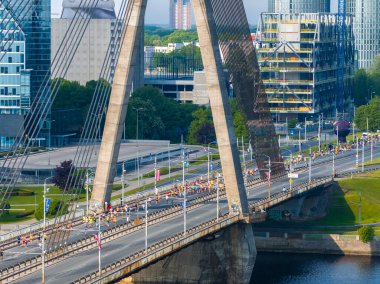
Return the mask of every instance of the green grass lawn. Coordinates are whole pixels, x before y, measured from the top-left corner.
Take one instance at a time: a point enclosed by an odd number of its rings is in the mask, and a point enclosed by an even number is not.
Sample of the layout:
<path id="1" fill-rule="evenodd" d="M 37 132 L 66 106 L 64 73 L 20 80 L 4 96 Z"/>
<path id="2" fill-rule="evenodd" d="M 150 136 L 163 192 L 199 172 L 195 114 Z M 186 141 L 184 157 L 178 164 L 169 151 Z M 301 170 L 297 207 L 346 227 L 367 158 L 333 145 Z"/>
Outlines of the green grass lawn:
<path id="1" fill-rule="evenodd" d="M 369 161 L 364 163 L 365 166 L 372 165 L 380 165 L 380 158 L 376 158 L 374 159 L 372 160 L 374 161 Z M 360 165 L 361 167 L 361 164 Z"/>
<path id="2" fill-rule="evenodd" d="M 370 177 L 364 178 L 359 176 L 352 179 L 347 179 L 339 181 L 339 184 L 342 190 L 335 191 L 330 198 L 329 211 L 326 217 L 316 222 L 316 224 L 327 225 L 351 225 L 358 224 L 359 220 L 358 216 L 359 214 L 359 192 L 362 193 L 362 224 L 380 222 L 380 180 L 375 175 L 379 176 L 379 172 L 372 172 Z"/>
<path id="3" fill-rule="evenodd" d="M 25 221 L 29 220 L 34 218 L 34 211 L 43 200 L 43 186 L 34 187 L 22 186 L 20 187 L 16 187 L 13 192 L 17 192 L 18 191 L 23 192 L 28 195 L 18 196 L 11 196 L 8 202 L 12 208 L 9 209 L 19 209 L 17 210 L 9 210 L 9 214 L 5 214 L 0 217 L 0 223 L 9 223 Z M 49 186 L 48 198 L 54 199 L 61 200 L 62 196 L 62 191 L 58 187 L 54 186 Z M 82 191 L 79 196 L 79 201 L 85 200 L 85 193 L 86 192 Z M 68 201 L 73 199 L 73 195 L 66 195 L 64 200 Z M 121 185 L 116 185 L 117 187 L 121 187 Z"/>

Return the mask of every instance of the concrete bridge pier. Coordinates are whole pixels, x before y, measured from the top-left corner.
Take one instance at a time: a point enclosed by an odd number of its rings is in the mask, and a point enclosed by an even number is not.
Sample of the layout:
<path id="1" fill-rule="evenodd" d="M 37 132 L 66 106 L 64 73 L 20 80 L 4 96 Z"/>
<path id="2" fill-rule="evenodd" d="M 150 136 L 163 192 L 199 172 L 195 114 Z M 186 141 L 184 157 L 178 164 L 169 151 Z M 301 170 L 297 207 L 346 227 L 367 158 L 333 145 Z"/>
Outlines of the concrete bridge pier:
<path id="1" fill-rule="evenodd" d="M 143 269 L 129 277 L 120 281 L 119 283 L 127 284 L 182 283 L 233 284 L 249 284 L 256 257 L 256 248 L 251 224 L 237 223 L 222 231 L 199 241 Z"/>

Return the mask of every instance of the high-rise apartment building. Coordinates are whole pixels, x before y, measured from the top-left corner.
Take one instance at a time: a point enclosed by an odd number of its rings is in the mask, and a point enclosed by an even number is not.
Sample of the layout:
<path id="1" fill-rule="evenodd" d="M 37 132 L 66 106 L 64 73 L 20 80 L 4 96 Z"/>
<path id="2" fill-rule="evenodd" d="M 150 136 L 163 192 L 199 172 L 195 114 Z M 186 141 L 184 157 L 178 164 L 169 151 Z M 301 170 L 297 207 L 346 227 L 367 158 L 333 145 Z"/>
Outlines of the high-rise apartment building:
<path id="1" fill-rule="evenodd" d="M 192 8 L 191 1 L 189 0 L 170 0 L 170 27 L 173 29 L 186 30 L 190 30 L 192 26 L 191 25 L 191 18 Z"/>
<path id="2" fill-rule="evenodd" d="M 372 64 L 374 58 L 380 54 L 380 0 L 347 0 L 347 13 L 354 15 L 354 28 L 355 40 L 357 55 L 357 62 L 358 68 L 368 69 Z"/>
<path id="3" fill-rule="evenodd" d="M 76 81 L 84 85 L 89 81 L 94 80 L 98 80 L 100 75 L 109 46 L 116 26 L 116 17 L 114 9 L 115 5 L 113 0 L 101 1 L 94 7 L 94 2 L 89 1 L 87 7 L 77 1 L 64 0 L 62 4 L 62 13 L 61 18 L 56 18 L 52 19 L 52 60 L 56 56 L 69 27 L 73 20 L 78 16 L 79 11 L 81 16 L 84 13 L 91 16 L 89 23 L 78 46 L 78 48 L 66 73 L 64 78 L 71 81 Z M 53 79 L 58 76 L 54 71 L 52 74 Z M 111 68 L 114 73 L 114 61 Z M 120 34 L 121 30 L 119 25 Z"/>
<path id="4" fill-rule="evenodd" d="M 301 119 L 318 114 L 323 114 L 327 117 L 334 117 L 336 112 L 337 74 L 338 69 L 337 60 L 338 16 L 334 14 L 316 13 L 301 13 L 297 14 L 279 13 L 262 13 L 257 32 L 256 44 L 258 51 L 258 58 L 264 87 L 267 94 L 271 112 L 281 120 L 285 118 L 296 118 Z M 345 51 L 346 49 L 344 86 L 345 90 L 344 109 L 348 111 L 352 103 L 352 87 L 354 67 L 354 43 L 352 17 L 348 16 L 346 22 Z"/>
<path id="5" fill-rule="evenodd" d="M 326 13 L 330 12 L 331 0 L 268 0 L 268 12 L 271 13 Z"/>
<path id="6" fill-rule="evenodd" d="M 20 0 L 14 1 L 3 1 L 0 7 L 1 34 L 0 47 L 0 149 L 8 149 L 15 141 L 19 129 L 24 126 L 24 117 L 29 111 L 31 106 L 31 102 L 40 94 L 39 90 L 42 83 L 46 79 L 50 68 L 50 19 L 51 15 L 50 8 L 50 0 L 31 1 L 27 2 Z M 42 124 L 40 128 L 45 128 Z M 44 97 L 48 94 L 45 92 Z"/>

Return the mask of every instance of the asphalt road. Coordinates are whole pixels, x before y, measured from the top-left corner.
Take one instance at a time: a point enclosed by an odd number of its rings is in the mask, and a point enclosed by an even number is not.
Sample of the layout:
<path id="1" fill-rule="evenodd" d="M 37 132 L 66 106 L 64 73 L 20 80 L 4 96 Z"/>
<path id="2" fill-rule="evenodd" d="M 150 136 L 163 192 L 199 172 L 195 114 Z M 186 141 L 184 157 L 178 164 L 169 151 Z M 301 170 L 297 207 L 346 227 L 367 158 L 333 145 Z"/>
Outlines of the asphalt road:
<path id="1" fill-rule="evenodd" d="M 93 249 L 81 254 L 80 254 L 51 266 L 47 267 L 45 271 L 46 283 L 67 283 L 77 279 L 84 275 L 97 270 L 98 266 L 98 249 Z M 105 266 L 144 248 L 145 244 L 145 233 L 143 229 L 139 231 L 122 237 L 110 243 L 104 244 L 102 251 L 102 266 Z M 152 244 L 183 231 L 183 217 L 179 216 L 157 224 L 149 226 L 148 235 L 148 244 Z M 187 217 L 187 227 L 189 228 L 216 217 L 216 206 L 215 202 L 205 204 L 196 210 L 188 212 Z M 355 155 L 349 155 L 345 153 L 335 162 L 337 173 L 349 172 L 355 168 Z M 312 178 L 328 176 L 332 174 L 332 162 L 331 164 L 315 165 L 312 168 Z M 248 192 L 249 202 L 268 196 L 267 185 L 263 185 L 257 186 Z M 284 186 L 288 187 L 288 178 L 285 177 L 272 183 L 271 188 L 272 193 L 280 192 Z M 41 273 L 37 272 L 13 283 L 39 283 L 41 280 Z M 299 174 L 299 178 L 295 180 L 294 185 L 308 180 L 308 170 Z M 377 146 L 374 150 L 374 158 L 380 157 L 380 150 Z M 224 199 L 221 203 L 221 210 L 227 211 L 227 204 Z M 369 160 L 369 152 L 366 152 L 365 160 Z M 322 159 L 331 159 L 331 156 Z"/>

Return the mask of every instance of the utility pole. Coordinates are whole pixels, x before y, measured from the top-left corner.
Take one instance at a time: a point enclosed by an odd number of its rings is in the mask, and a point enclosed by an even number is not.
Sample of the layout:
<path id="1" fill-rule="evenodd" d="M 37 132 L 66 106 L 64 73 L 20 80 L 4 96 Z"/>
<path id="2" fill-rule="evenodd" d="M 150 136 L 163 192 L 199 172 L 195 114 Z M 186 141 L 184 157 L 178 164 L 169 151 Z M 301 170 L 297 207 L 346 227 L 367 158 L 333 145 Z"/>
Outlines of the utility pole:
<path id="1" fill-rule="evenodd" d="M 371 162 L 373 162 L 373 141 L 374 139 L 373 138 L 375 137 L 371 136 Z"/>

